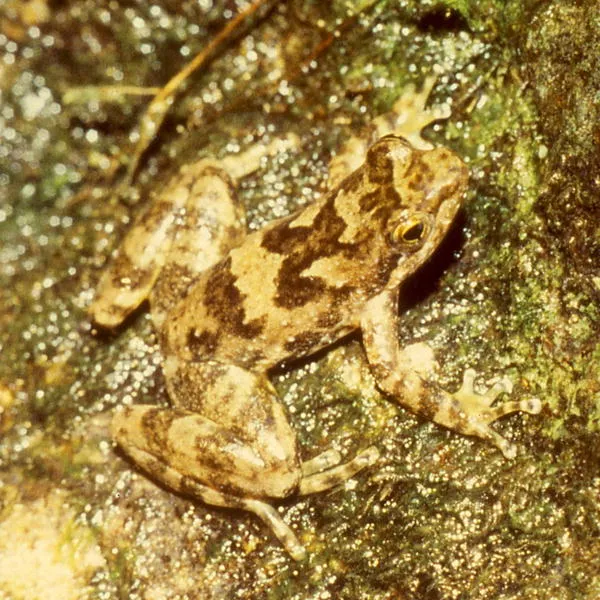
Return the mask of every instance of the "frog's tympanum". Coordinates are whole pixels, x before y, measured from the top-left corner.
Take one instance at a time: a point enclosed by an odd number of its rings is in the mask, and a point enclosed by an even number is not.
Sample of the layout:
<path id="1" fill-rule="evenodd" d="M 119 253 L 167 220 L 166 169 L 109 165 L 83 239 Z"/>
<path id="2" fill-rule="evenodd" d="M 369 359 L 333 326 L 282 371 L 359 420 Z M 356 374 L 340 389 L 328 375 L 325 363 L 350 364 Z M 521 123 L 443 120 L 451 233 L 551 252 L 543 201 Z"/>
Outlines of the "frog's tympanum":
<path id="1" fill-rule="evenodd" d="M 413 347 L 401 348 L 397 336 L 397 300 L 401 284 L 430 257 L 448 230 L 459 208 L 468 182 L 468 170 L 460 158 L 446 148 L 418 149 L 401 135 L 399 111 L 378 118 L 365 139 L 352 138 L 332 163 L 329 192 L 299 212 L 271 222 L 261 230 L 248 234 L 235 189 L 236 181 L 256 169 L 261 158 L 291 145 L 291 137 L 216 161 L 204 159 L 183 169 L 145 211 L 125 239 L 118 254 L 102 276 L 90 313 L 97 325 L 113 329 L 147 297 L 164 358 L 163 369 L 172 406 L 134 405 L 114 414 L 113 437 L 134 462 L 161 483 L 213 505 L 246 509 L 261 517 L 296 560 L 305 556 L 305 549 L 269 501 L 297 494 L 310 494 L 334 487 L 378 460 L 378 449 L 369 446 L 344 465 L 334 449 L 303 461 L 299 455 L 295 433 L 268 377 L 270 370 L 287 360 L 308 356 L 359 329 L 369 363 L 381 391 L 409 409 L 455 431 L 489 440 L 510 457 L 515 449 L 489 426 L 495 420 L 512 411 L 539 412 L 538 400 L 491 405 L 498 394 L 509 389 L 503 381 L 481 396 L 473 391 L 473 371 L 467 370 L 462 388 L 453 394 L 444 390 L 415 361 Z"/>

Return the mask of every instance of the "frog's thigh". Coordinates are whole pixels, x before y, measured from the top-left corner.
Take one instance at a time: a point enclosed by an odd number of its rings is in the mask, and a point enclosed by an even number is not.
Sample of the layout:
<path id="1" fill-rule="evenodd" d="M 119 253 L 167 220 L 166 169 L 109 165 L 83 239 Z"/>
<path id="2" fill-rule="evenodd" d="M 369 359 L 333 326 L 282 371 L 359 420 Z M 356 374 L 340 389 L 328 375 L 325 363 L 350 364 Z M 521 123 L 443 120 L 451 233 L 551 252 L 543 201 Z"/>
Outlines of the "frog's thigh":
<path id="1" fill-rule="evenodd" d="M 96 323 L 108 328 L 116 327 L 148 297 L 158 278 L 162 273 L 161 293 L 162 303 L 167 304 L 178 292 L 177 287 L 193 276 L 216 262 L 243 237 L 245 230 L 243 215 L 236 200 L 233 182 L 224 170 L 214 161 L 202 160 L 183 168 L 141 214 L 126 236 L 112 261 L 102 274 L 94 300 L 88 312 Z M 163 272 L 165 265 L 182 267 Z"/>
<path id="2" fill-rule="evenodd" d="M 181 170 L 188 182 L 188 197 L 184 208 L 178 218 L 172 240 L 164 259 L 164 265 L 150 295 L 151 312 L 155 327 L 160 329 L 166 315 L 175 304 L 186 296 L 198 275 L 222 259 L 231 249 L 239 244 L 246 234 L 244 208 L 238 200 L 234 181 L 222 167 L 220 162 L 199 161 L 198 163 L 186 166 Z"/>
<path id="3" fill-rule="evenodd" d="M 374 463 L 378 457 L 378 451 L 372 447 L 365 450 L 347 463 L 339 464 L 341 457 L 337 451 L 330 449 L 300 465 L 296 445 L 296 438 L 272 385 L 264 374 L 257 374 L 236 366 L 212 361 L 189 363 L 171 357 L 165 362 L 164 369 L 170 396 L 175 406 L 208 416 L 238 434 L 243 436 L 249 446 L 260 455 L 262 460 L 269 464 L 277 457 L 285 457 L 285 469 L 279 463 L 276 467 L 280 473 L 287 469 L 289 474 L 294 473 L 295 485 L 303 495 L 319 492 L 344 482 L 362 469 Z M 283 480 L 279 474 L 277 484 L 265 481 L 272 469 L 263 468 L 262 473 L 251 473 L 252 480 L 246 482 L 244 490 L 256 496 L 283 497 L 288 494 L 281 487 Z M 250 487 L 256 478 L 262 478 L 262 491 Z"/>
<path id="4" fill-rule="evenodd" d="M 283 498 L 298 490 L 304 494 L 317 492 L 339 484 L 373 462 L 378 456 L 377 451 L 369 448 L 347 463 L 339 466 L 340 454 L 331 449 L 300 465 L 295 436 L 272 386 L 266 376 L 255 374 L 239 367 L 216 362 L 188 363 L 171 357 L 165 363 L 165 374 L 174 408 L 159 408 L 148 405 L 137 405 L 116 413 L 112 422 L 113 437 L 136 464 L 169 487 L 199 498 L 214 505 L 246 509 L 258 515 L 273 531 L 294 558 L 303 558 L 304 550 L 290 529 L 271 506 L 258 498 Z"/>
<path id="5" fill-rule="evenodd" d="M 172 433 L 183 425 L 182 421 L 194 415 L 148 406 L 138 406 L 132 411 L 126 411 L 113 419 L 114 436 L 125 451 L 136 464 L 156 479 L 171 488 L 215 506 L 247 510 L 257 515 L 273 532 L 293 558 L 300 560 L 305 557 L 305 551 L 293 532 L 273 507 L 263 501 L 219 490 L 194 476 L 186 473 L 187 469 L 194 460 L 191 456 L 194 451 L 201 452 L 202 446 L 217 443 L 216 436 L 209 431 L 210 424 L 197 417 L 191 428 L 195 430 L 190 437 L 180 441 L 190 444 L 182 456 L 178 450 L 167 445 L 169 436 L 167 432 L 170 423 L 180 422 L 174 425 Z M 227 483 L 228 478 L 216 468 L 211 478 L 216 482 Z M 151 423 L 151 431 L 146 431 L 145 439 L 140 439 L 141 433 Z M 162 424 L 156 431 L 157 422 Z M 181 462 L 182 457 L 184 461 L 183 468 Z M 162 446 L 157 449 L 156 444 Z"/>
<path id="6" fill-rule="evenodd" d="M 211 361 L 193 363 L 172 358 L 165 361 L 164 371 L 173 408 L 165 409 L 142 405 L 135 406 L 115 415 L 113 422 L 113 430 L 116 440 L 129 454 L 132 447 L 143 450 L 182 474 L 193 478 L 202 483 L 244 496 L 284 498 L 296 490 L 301 474 L 295 436 L 284 410 L 267 378 L 238 367 Z"/>
<path id="7" fill-rule="evenodd" d="M 256 425 L 253 414 L 239 414 L 235 428 L 231 423 L 219 423 L 220 418 L 226 422 L 230 420 L 227 415 L 214 414 L 209 418 L 197 413 L 179 409 L 163 409 L 145 405 L 138 405 L 115 414 L 112 426 L 114 438 L 135 463 L 157 480 L 173 489 L 217 506 L 245 509 L 257 515 L 268 525 L 290 554 L 297 559 L 304 558 L 305 551 L 290 528 L 284 522 L 275 509 L 259 498 L 284 497 L 296 490 L 301 473 L 293 445 L 291 456 L 284 451 L 289 439 L 277 440 L 270 423 L 257 424 L 264 431 L 260 440 L 252 440 Z M 220 400 L 226 407 L 227 397 Z"/>

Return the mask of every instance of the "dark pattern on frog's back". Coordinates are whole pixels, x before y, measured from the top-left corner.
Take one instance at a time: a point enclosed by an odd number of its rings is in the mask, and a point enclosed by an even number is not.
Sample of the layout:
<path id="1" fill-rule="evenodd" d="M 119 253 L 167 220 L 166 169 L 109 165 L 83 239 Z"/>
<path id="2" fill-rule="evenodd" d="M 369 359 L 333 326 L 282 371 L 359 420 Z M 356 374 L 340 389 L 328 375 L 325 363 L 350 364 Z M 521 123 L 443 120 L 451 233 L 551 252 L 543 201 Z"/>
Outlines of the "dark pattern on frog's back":
<path id="1" fill-rule="evenodd" d="M 394 164 L 388 149 L 384 144 L 379 143 L 370 148 L 367 155 L 368 177 L 370 182 L 380 186 L 387 185 L 392 181 Z"/>
<path id="2" fill-rule="evenodd" d="M 205 286 L 204 304 L 207 315 L 214 318 L 224 329 L 223 333 L 227 333 L 242 339 L 253 339 L 263 331 L 264 325 L 264 318 L 256 319 L 246 322 L 246 317 L 244 307 L 245 296 L 241 293 L 236 285 L 237 279 L 231 270 L 232 259 L 229 257 L 213 268 Z M 201 331 L 195 335 L 202 335 Z"/>
<path id="3" fill-rule="evenodd" d="M 278 273 L 276 283 L 278 291 L 273 300 L 277 306 L 291 310 L 316 300 L 326 292 L 327 284 L 322 278 L 311 276 L 302 276 L 303 272 L 309 268 L 316 259 L 342 254 L 351 255 L 354 251 L 354 245 L 340 242 L 339 239 L 346 228 L 346 223 L 335 211 L 334 203 L 335 195 L 331 195 L 321 209 L 311 226 L 292 226 L 293 220 L 287 220 L 265 233 L 261 246 L 270 252 L 285 256 Z"/>
<path id="4" fill-rule="evenodd" d="M 187 346 L 190 353 L 195 360 L 200 360 L 206 356 L 210 356 L 216 352 L 219 344 L 219 334 L 215 332 L 204 330 L 199 331 L 191 327 L 188 331 L 186 338 Z"/>
<path id="5" fill-rule="evenodd" d="M 413 167 L 411 170 L 410 176 L 405 178 L 407 188 L 411 191 L 417 193 L 422 196 L 426 196 L 427 191 L 431 183 L 431 181 L 435 179 L 435 174 L 428 163 L 423 159 L 422 155 L 416 155 L 413 159 Z"/>
<path id="6" fill-rule="evenodd" d="M 358 205 L 361 212 L 370 213 L 358 235 L 348 242 L 340 240 L 347 228 L 347 222 L 336 212 L 335 203 L 337 193 L 331 193 L 309 226 L 293 226 L 294 218 L 281 222 L 275 227 L 265 232 L 261 246 L 270 252 L 284 256 L 276 281 L 277 292 L 273 300 L 277 306 L 291 310 L 319 300 L 325 293 L 333 299 L 351 294 L 355 288 L 351 286 L 331 286 L 321 277 L 303 275 L 316 260 L 337 256 L 358 264 L 371 252 L 370 242 L 375 232 L 379 231 L 395 206 L 399 205 L 399 195 L 385 197 L 384 190 L 380 188 L 366 194 L 367 199 L 364 208 L 360 197 Z M 344 183 L 338 193 L 349 193 L 350 184 L 355 183 L 358 178 L 354 177 L 353 181 Z"/>

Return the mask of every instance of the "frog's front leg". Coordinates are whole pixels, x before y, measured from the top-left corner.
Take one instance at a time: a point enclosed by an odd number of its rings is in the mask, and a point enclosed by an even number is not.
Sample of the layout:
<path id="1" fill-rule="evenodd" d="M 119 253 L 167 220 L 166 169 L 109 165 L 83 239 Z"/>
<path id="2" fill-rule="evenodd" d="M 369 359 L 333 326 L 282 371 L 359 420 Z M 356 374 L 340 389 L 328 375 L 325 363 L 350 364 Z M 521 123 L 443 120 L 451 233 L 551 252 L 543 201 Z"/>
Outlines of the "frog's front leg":
<path id="1" fill-rule="evenodd" d="M 361 323 L 364 344 L 370 364 L 380 388 L 407 408 L 455 431 L 489 440 L 497 446 L 508 459 L 516 455 L 516 448 L 490 427 L 491 423 L 504 415 L 520 411 L 535 414 L 540 412 L 542 403 L 537 399 L 504 403 L 495 407 L 491 406 L 499 394 L 510 391 L 510 385 L 504 379 L 484 394 L 477 394 L 473 389 L 474 371 L 469 369 L 465 373 L 462 387 L 455 393 L 448 393 L 430 380 L 433 352 L 423 343 L 404 349 L 400 348 L 397 337 L 397 290 L 388 289 L 368 302 Z"/>
<path id="2" fill-rule="evenodd" d="M 304 463 L 300 462 L 295 435 L 272 386 L 265 375 L 257 374 L 236 366 L 211 361 L 192 363 L 169 357 L 165 364 L 165 374 L 174 408 L 159 408 L 148 405 L 136 405 L 115 414 L 112 425 L 114 438 L 128 455 L 144 470 L 169 487 L 214 505 L 244 509 L 254 513 L 267 523 L 292 556 L 297 559 L 304 558 L 305 551 L 293 532 L 267 500 L 284 498 L 294 493 L 307 494 L 330 488 L 346 480 L 378 458 L 378 452 L 373 448 L 368 448 L 346 464 L 339 464 L 339 452 L 328 451 Z"/>
<path id="3" fill-rule="evenodd" d="M 430 76 L 425 79 L 421 88 L 417 91 L 415 85 L 408 85 L 402 94 L 393 105 L 392 110 L 377 117 L 363 130 L 359 136 L 353 136 L 348 139 L 330 162 L 327 187 L 332 190 L 345 178 L 358 168 L 364 162 L 368 148 L 380 138 L 390 134 L 402 137 L 409 141 L 413 147 L 421 149 L 432 149 L 432 145 L 421 137 L 421 131 L 426 127 L 436 121 L 446 119 L 451 115 L 448 105 L 438 105 L 427 108 L 426 103 L 436 81 L 436 77 Z"/>

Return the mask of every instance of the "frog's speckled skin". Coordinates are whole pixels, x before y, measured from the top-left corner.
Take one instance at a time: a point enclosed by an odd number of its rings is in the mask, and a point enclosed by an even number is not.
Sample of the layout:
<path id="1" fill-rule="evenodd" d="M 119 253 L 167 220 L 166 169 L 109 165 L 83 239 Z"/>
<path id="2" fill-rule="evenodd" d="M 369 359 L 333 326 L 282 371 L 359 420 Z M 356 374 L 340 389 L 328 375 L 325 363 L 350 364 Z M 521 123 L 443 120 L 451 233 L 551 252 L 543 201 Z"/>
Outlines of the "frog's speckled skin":
<path id="1" fill-rule="evenodd" d="M 452 395 L 437 386 L 414 359 L 416 348 L 400 349 L 397 338 L 397 296 L 400 284 L 428 259 L 448 230 L 460 206 L 469 176 L 463 161 L 447 149 L 419 150 L 401 136 L 398 111 L 377 119 L 367 142 L 353 138 L 332 164 L 331 191 L 300 212 L 272 222 L 260 231 L 245 236 L 242 214 L 235 199 L 235 181 L 257 167 L 259 157 L 290 145 L 290 138 L 219 162 L 203 160 L 186 168 L 146 211 L 127 237 L 115 261 L 103 275 L 90 314 L 97 324 L 114 328 L 148 296 L 165 359 L 163 367 L 173 408 L 138 405 L 117 413 L 112 421 L 115 439 L 136 462 L 158 480 L 212 504 L 249 509 L 267 522 L 294 558 L 302 558 L 306 551 L 267 500 L 316 492 L 340 483 L 377 459 L 378 451 L 370 447 L 343 465 L 337 452 L 330 451 L 303 463 L 299 458 L 295 435 L 266 373 L 284 360 L 309 355 L 360 328 L 368 359 L 380 388 L 408 408 L 458 432 L 491 440 L 509 457 L 515 450 L 488 425 L 500 416 L 514 411 L 539 412 L 539 402 L 511 402 L 492 409 L 490 404 L 508 385 L 502 382 L 483 396 L 472 392 L 473 372 L 467 371 L 462 389 Z M 433 363 L 430 350 L 421 344 L 420 353 Z"/>

